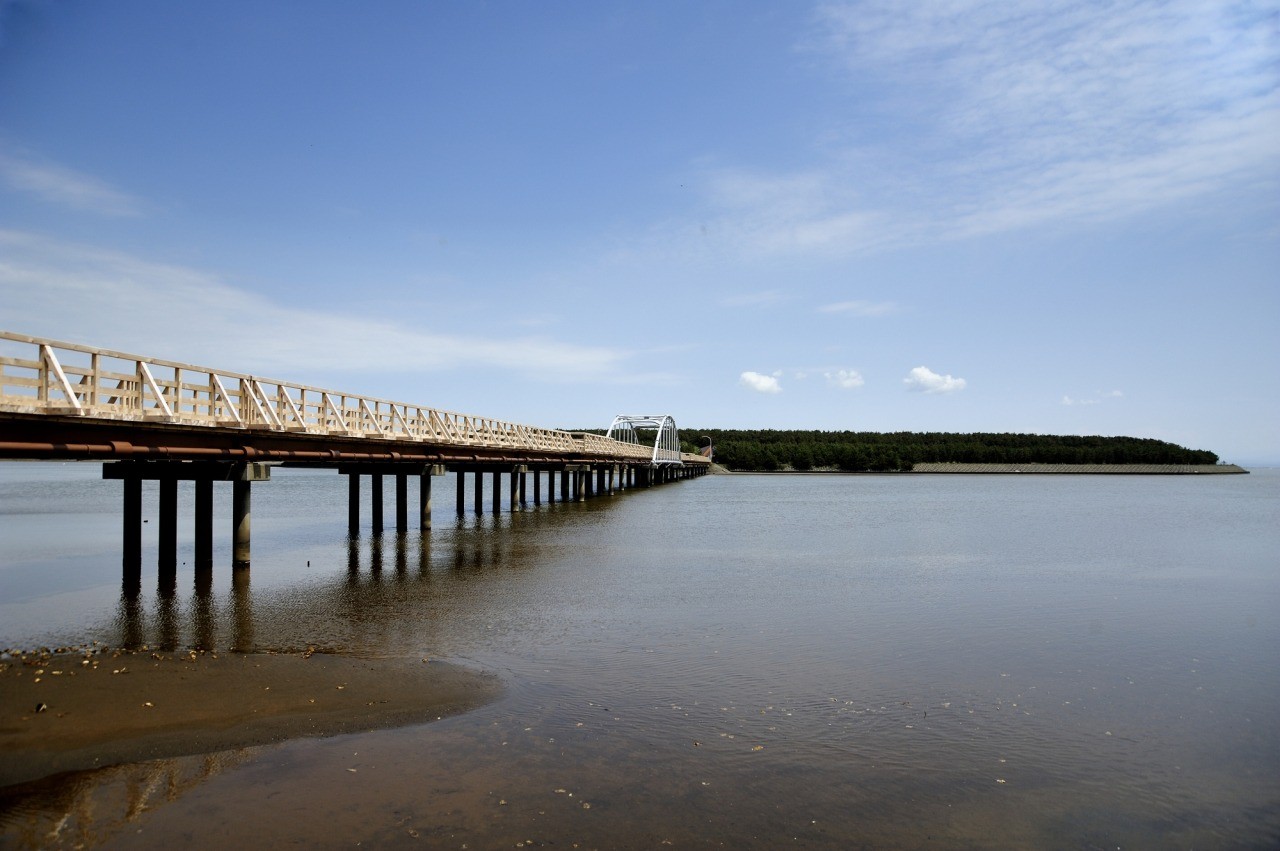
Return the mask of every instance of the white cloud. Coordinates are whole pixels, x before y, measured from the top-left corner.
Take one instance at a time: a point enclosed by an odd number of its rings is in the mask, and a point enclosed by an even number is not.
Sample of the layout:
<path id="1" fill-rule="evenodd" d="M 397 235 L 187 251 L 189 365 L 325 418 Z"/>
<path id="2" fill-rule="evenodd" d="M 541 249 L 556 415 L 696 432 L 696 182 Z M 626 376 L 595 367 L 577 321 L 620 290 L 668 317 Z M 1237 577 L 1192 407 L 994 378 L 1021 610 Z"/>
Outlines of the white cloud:
<path id="1" fill-rule="evenodd" d="M 413 372 L 493 368 L 544 381 L 634 380 L 622 367 L 632 353 L 605 347 L 579 345 L 542 336 L 491 338 L 436 333 L 400 322 L 280 304 L 230 285 L 212 272 L 144 260 L 122 253 L 58 241 L 26 233 L 0 230 L 0 303 L 4 304 L 4 329 L 157 357 L 288 380 L 298 375 Z"/>
<path id="2" fill-rule="evenodd" d="M 771 394 L 781 393 L 782 389 L 777 377 L 763 374 L 752 371 L 746 371 L 740 374 L 739 383 L 757 392 Z"/>
<path id="3" fill-rule="evenodd" d="M 824 373 L 824 376 L 831 385 L 846 389 L 853 389 L 863 386 L 865 382 L 863 376 L 855 370 L 846 370 L 842 369 Z"/>
<path id="4" fill-rule="evenodd" d="M 967 384 L 964 378 L 956 378 L 950 375 L 940 375 L 923 366 L 919 366 L 912 369 L 904 380 L 909 390 L 932 394 L 949 393 L 963 390 Z"/>
<path id="5" fill-rule="evenodd" d="M 41 163 L 0 151 L 0 176 L 13 187 L 48 202 L 78 210 L 113 217 L 128 217 L 141 215 L 144 205 L 137 199 L 112 187 L 100 180 L 51 163 Z"/>
<path id="6" fill-rule="evenodd" d="M 824 305 L 819 308 L 819 312 L 828 313 L 843 313 L 861 317 L 874 317 L 887 315 L 897 311 L 897 305 L 892 302 L 872 302 L 855 300 Z"/>

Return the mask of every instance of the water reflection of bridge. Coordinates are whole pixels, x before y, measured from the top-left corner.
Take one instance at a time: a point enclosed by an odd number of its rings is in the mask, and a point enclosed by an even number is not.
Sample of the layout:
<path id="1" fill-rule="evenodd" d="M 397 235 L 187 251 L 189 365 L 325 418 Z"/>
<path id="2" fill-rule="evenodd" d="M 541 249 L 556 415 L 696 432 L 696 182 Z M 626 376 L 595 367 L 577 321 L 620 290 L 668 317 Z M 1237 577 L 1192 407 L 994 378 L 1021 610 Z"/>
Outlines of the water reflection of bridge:
<path id="1" fill-rule="evenodd" d="M 160 585 L 171 584 L 177 563 L 178 482 L 192 482 L 197 578 L 213 563 L 213 483 L 232 482 L 232 561 L 243 568 L 250 562 L 251 484 L 270 481 L 273 466 L 328 467 L 348 477 L 348 529 L 353 536 L 361 531 L 361 479 L 368 477 L 371 531 L 381 534 L 384 524 L 384 477 L 394 481 L 394 525 L 399 532 L 431 529 L 432 478 L 454 472 L 456 513 L 462 517 L 469 501 L 474 513 L 504 511 L 518 511 L 545 503 L 575 501 L 697 476 L 709 470 L 708 458 L 682 451 L 675 421 L 669 416 L 618 417 L 607 435 L 547 429 L 242 374 L 0 331 L 0 458 L 104 460 L 103 476 L 123 483 L 123 559 L 126 583 L 140 581 L 143 481 L 157 482 Z M 416 487 L 417 507 L 410 516 L 410 495 Z"/>

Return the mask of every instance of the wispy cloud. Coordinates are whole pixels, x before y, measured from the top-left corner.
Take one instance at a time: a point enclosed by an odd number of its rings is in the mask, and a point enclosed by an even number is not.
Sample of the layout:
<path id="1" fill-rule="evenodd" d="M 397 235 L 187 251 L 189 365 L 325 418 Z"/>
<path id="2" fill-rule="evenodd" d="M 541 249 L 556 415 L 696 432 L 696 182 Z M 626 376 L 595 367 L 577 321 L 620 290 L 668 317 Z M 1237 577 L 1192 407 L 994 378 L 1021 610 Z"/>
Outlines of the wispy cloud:
<path id="1" fill-rule="evenodd" d="M 113 187 L 97 178 L 54 164 L 0 150 L 0 177 L 14 188 L 39 198 L 43 201 L 76 210 L 111 217 L 130 217 L 142 215 L 145 205 L 138 199 Z"/>
<path id="2" fill-rule="evenodd" d="M 825 372 L 824 376 L 831 385 L 845 389 L 854 389 L 863 386 L 865 383 L 863 376 L 855 370 L 849 370 L 841 369 L 839 370 Z"/>
<path id="3" fill-rule="evenodd" d="M 957 378 L 950 375 L 939 375 L 923 365 L 912 369 L 904 380 L 908 390 L 932 394 L 942 394 L 956 392 L 964 389 L 967 382 L 962 378 Z"/>
<path id="4" fill-rule="evenodd" d="M 1118 390 L 1114 390 L 1109 392 L 1096 395 L 1097 396 L 1086 398 L 1076 398 L 1066 395 L 1062 397 L 1061 404 L 1065 406 L 1089 406 L 1099 404 L 1106 400 L 1110 399 L 1121 398 L 1124 394 Z"/>
<path id="5" fill-rule="evenodd" d="M 782 389 L 777 377 L 763 374 L 752 371 L 744 371 L 739 378 L 739 384 L 760 393 L 773 394 L 781 393 Z"/>
<path id="6" fill-rule="evenodd" d="M 726 248 L 749 253 L 844 253 L 1006 232 L 1035 225 L 1108 221 L 1227 189 L 1280 183 L 1280 163 L 1273 140 L 1280 137 L 1280 94 L 1274 4 L 1264 2 L 1206 3 L 1193 0 L 1118 0 L 1103 7 L 1081 0 L 1051 0 L 1031 6 L 999 0 L 953 0 L 943 3 L 903 3 L 892 0 L 822 3 L 805 46 L 849 85 L 848 110 L 835 112 L 820 144 L 821 160 L 794 169 L 720 165 L 704 170 L 705 226 Z"/>
<path id="7" fill-rule="evenodd" d="M 0 295 L 7 330 L 97 344 L 144 354 L 287 379 L 302 375 L 493 368 L 552 383 L 626 379 L 624 366 L 631 354 L 618 349 L 581 345 L 542 336 L 491 338 L 434 333 L 393 320 L 382 320 L 281 304 L 232 286 L 212 272 L 154 262 L 118 252 L 68 243 L 21 232 L 0 230 Z"/>
<path id="8" fill-rule="evenodd" d="M 779 290 L 769 290 L 760 292 L 738 294 L 720 299 L 720 304 L 729 307 L 752 307 L 778 303 L 790 297 L 786 293 Z"/>
<path id="9" fill-rule="evenodd" d="M 824 305 L 818 308 L 819 312 L 837 314 L 835 313 L 846 314 L 859 317 L 875 317 L 887 315 L 896 312 L 898 308 L 894 302 L 873 302 L 853 300 Z"/>

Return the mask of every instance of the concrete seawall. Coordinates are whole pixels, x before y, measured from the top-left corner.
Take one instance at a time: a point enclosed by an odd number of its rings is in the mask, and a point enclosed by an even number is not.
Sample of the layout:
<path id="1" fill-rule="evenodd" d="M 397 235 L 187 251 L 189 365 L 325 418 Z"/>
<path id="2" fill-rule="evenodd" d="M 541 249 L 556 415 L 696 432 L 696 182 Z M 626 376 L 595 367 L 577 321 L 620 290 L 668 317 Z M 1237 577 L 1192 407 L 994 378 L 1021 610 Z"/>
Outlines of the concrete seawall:
<path id="1" fill-rule="evenodd" d="M 917 463 L 910 472 L 917 473 L 1002 474 L 1020 473 L 1037 474 L 1111 474 L 1168 475 L 1204 474 L 1243 474 L 1249 471 L 1236 465 L 1155 465 L 1133 464 L 1042 464 L 1038 463 L 1016 464 L 925 463 Z"/>

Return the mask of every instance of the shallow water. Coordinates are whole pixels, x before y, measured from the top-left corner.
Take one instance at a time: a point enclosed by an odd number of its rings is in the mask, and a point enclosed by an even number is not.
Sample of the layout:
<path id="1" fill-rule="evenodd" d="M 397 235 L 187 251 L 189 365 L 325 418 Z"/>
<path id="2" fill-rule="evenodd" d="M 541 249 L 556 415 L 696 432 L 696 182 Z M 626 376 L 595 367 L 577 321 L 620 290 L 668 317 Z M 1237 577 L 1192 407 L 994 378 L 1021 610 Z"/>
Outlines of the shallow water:
<path id="1" fill-rule="evenodd" d="M 157 593 L 153 549 L 144 553 L 144 594 L 132 601 L 120 598 L 118 482 L 99 482 L 97 465 L 0 464 L 0 647 L 89 643 L 252 649 L 320 648 L 374 655 L 431 655 L 498 672 L 509 688 L 499 703 L 430 725 L 94 772 L 26 791 L 4 817 L 6 839 L 29 835 L 129 847 L 299 843 L 322 848 L 366 844 L 441 847 L 780 847 L 1273 847 L 1280 842 L 1280 688 L 1274 673 L 1280 640 L 1280 474 L 1196 477 L 715 476 L 566 505 L 454 519 L 452 477 L 437 481 L 433 532 L 346 538 L 345 480 L 333 473 L 276 470 L 272 482 L 254 486 L 254 561 L 248 583 L 234 583 L 221 548 L 211 587 L 198 588 L 184 565 L 175 594 Z M 181 528 L 179 560 L 191 561 L 190 528 Z M 216 493 L 217 518 L 229 518 L 228 494 Z"/>

